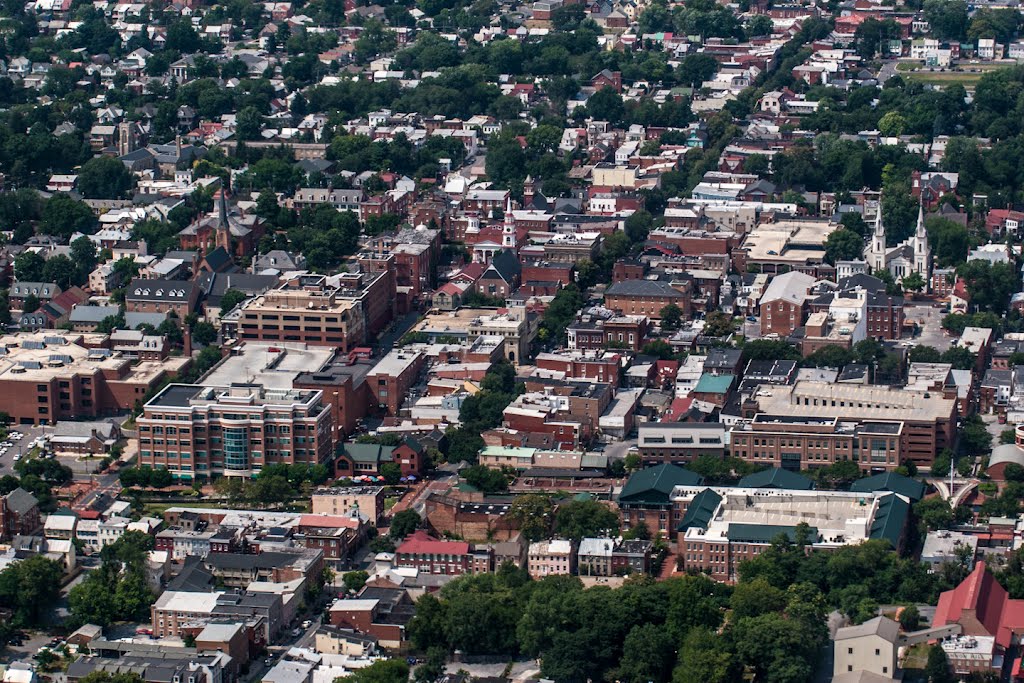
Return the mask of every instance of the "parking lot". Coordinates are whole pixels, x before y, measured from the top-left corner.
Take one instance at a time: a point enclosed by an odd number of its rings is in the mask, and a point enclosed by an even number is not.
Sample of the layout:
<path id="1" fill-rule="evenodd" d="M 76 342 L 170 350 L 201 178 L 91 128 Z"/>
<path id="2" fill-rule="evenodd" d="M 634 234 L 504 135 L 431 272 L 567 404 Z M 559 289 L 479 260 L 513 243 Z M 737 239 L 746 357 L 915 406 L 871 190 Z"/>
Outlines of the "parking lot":
<path id="1" fill-rule="evenodd" d="M 953 339 L 940 326 L 945 315 L 940 308 L 929 305 L 919 305 L 917 306 L 906 306 L 905 311 L 905 320 L 917 323 L 920 327 L 920 334 L 912 340 L 914 344 L 918 344 L 932 347 L 942 352 L 948 349 Z"/>
<path id="2" fill-rule="evenodd" d="M 18 440 L 10 437 L 6 440 L 13 444 L 0 454 L 0 476 L 13 473 L 13 467 L 15 460 L 15 456 L 22 456 L 29 451 L 34 440 L 46 433 L 46 428 L 27 425 L 14 425 L 11 430 L 12 437 L 15 432 L 22 434 L 22 438 Z"/>

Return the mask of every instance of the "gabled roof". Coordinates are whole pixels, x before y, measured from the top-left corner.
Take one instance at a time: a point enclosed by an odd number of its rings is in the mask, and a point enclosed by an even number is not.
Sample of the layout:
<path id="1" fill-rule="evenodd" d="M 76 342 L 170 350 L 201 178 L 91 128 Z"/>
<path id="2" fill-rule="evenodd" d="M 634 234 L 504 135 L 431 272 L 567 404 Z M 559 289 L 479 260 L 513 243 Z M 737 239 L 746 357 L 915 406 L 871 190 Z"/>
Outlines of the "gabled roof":
<path id="1" fill-rule="evenodd" d="M 25 514 L 38 504 L 37 500 L 29 491 L 19 487 L 11 491 L 4 497 L 7 509 L 16 514 Z"/>
<path id="2" fill-rule="evenodd" d="M 925 485 L 918 481 L 894 472 L 886 472 L 856 480 L 849 489 L 854 492 L 867 493 L 879 491 L 890 491 L 906 497 L 913 501 L 917 501 L 923 498 L 925 490 Z"/>
<path id="3" fill-rule="evenodd" d="M 954 589 L 941 593 L 933 622 L 934 627 L 960 622 L 966 611 L 974 612 L 969 618 L 978 624 L 1004 648 L 1010 646 L 1014 632 L 1020 633 L 1024 626 L 1024 600 L 1010 599 L 1006 589 L 1001 586 L 987 569 L 985 561 L 978 561 L 970 575 Z M 972 635 L 982 635 L 976 632 Z"/>
<path id="4" fill-rule="evenodd" d="M 502 249 L 493 256 L 490 265 L 480 278 L 488 278 L 496 276 L 505 282 L 511 284 L 517 276 L 521 275 L 521 265 L 518 259 L 512 251 L 507 249 Z"/>
<path id="5" fill-rule="evenodd" d="M 409 536 L 396 549 L 396 554 L 421 554 L 444 555 L 465 555 L 469 553 L 469 543 L 460 541 L 444 541 L 432 537 L 424 531 L 418 530 Z"/>
<path id="6" fill-rule="evenodd" d="M 870 529 L 869 537 L 874 540 L 884 539 L 890 541 L 894 549 L 899 547 L 899 541 L 904 529 L 910 510 L 910 505 L 907 501 L 895 494 L 891 494 L 881 499 Z"/>
<path id="7" fill-rule="evenodd" d="M 703 481 L 703 477 L 691 471 L 672 464 L 665 463 L 638 471 L 629 478 L 619 495 L 619 501 L 661 504 L 668 504 L 671 493 L 674 487 L 678 485 L 700 485 Z"/>
<path id="8" fill-rule="evenodd" d="M 727 537 L 731 543 L 771 543 L 780 534 L 785 535 L 792 543 L 797 540 L 796 532 L 797 526 L 737 523 L 729 523 L 727 531 Z M 809 530 L 810 538 L 815 540 L 820 534 L 816 527 L 810 526 Z"/>
<path id="9" fill-rule="evenodd" d="M 677 527 L 677 531 L 684 531 L 690 527 L 694 527 L 706 529 L 715 511 L 722 500 L 722 496 L 709 487 L 697 494 L 690 503 L 684 516 Z"/>
<path id="10" fill-rule="evenodd" d="M 768 488 L 798 490 L 809 490 L 813 488 L 813 482 L 805 476 L 780 468 L 770 468 L 746 476 L 739 480 L 738 486 L 750 488 Z"/>
<path id="11" fill-rule="evenodd" d="M 625 280 L 611 284 L 606 291 L 606 295 L 617 296 L 653 296 L 669 298 L 684 298 L 683 294 L 669 285 L 668 283 L 656 280 Z"/>
<path id="12" fill-rule="evenodd" d="M 838 628 L 833 640 L 837 641 L 868 636 L 878 636 L 890 642 L 895 643 L 899 636 L 899 623 L 885 616 L 878 616 L 861 624 Z"/>
<path id="13" fill-rule="evenodd" d="M 346 442 L 339 445 L 338 450 L 339 454 L 344 454 L 351 458 L 353 462 L 378 464 L 382 462 L 390 462 L 392 459 L 391 455 L 394 449 L 392 446 L 383 446 L 379 444 L 350 442 Z"/>

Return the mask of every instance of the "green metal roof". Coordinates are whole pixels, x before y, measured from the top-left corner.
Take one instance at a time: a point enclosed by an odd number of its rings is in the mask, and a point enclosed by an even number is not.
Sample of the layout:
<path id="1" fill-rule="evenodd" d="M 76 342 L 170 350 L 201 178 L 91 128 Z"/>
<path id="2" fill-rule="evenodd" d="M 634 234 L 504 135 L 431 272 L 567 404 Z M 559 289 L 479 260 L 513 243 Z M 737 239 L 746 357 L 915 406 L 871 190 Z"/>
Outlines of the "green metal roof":
<path id="1" fill-rule="evenodd" d="M 886 472 L 860 479 L 852 483 L 850 490 L 854 492 L 868 493 L 879 491 L 891 491 L 906 497 L 915 502 L 923 498 L 926 486 L 921 482 L 894 472 Z"/>
<path id="2" fill-rule="evenodd" d="M 689 528 L 694 527 L 706 529 L 715 511 L 722 500 L 721 496 L 712 489 L 708 488 L 697 494 L 691 502 L 683 518 L 677 527 L 677 531 L 684 531 Z"/>
<path id="3" fill-rule="evenodd" d="M 813 482 L 805 476 L 780 468 L 770 468 L 746 476 L 739 480 L 738 486 L 749 488 L 767 488 L 801 490 L 809 490 L 813 488 Z"/>
<path id="4" fill-rule="evenodd" d="M 890 541 L 893 547 L 897 549 L 905 526 L 910 509 L 910 505 L 907 501 L 895 494 L 891 494 L 880 500 L 878 509 L 870 529 L 869 539 L 884 539 Z"/>
<path id="5" fill-rule="evenodd" d="M 338 452 L 347 456 L 357 463 L 371 463 L 378 464 L 382 462 L 388 462 L 392 461 L 391 455 L 395 447 L 367 443 L 345 442 L 338 447 Z"/>
<path id="6" fill-rule="evenodd" d="M 734 523 L 729 523 L 727 534 L 730 543 L 770 543 L 781 534 L 786 535 L 792 543 L 796 541 L 796 526 L 780 525 L 769 525 Z M 809 531 L 809 539 L 813 542 L 820 534 L 816 527 L 810 526 Z"/>
<path id="7" fill-rule="evenodd" d="M 668 505 L 669 497 L 674 487 L 678 485 L 699 485 L 703 483 L 703 477 L 691 471 L 676 465 L 666 463 L 638 471 L 629 478 L 619 495 L 619 502 L 631 502 Z"/>
<path id="8" fill-rule="evenodd" d="M 718 375 L 713 375 L 705 373 L 701 377 L 697 384 L 693 389 L 693 393 L 727 394 L 733 383 L 734 376 L 730 374 Z"/>

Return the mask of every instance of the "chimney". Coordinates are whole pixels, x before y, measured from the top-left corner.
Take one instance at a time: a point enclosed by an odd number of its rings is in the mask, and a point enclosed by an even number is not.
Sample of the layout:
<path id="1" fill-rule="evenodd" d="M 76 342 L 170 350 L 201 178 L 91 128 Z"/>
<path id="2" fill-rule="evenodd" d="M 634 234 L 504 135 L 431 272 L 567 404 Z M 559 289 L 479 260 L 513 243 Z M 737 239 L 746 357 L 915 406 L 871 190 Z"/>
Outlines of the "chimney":
<path id="1" fill-rule="evenodd" d="M 184 347 L 183 352 L 185 357 L 187 358 L 191 357 L 192 353 L 192 347 L 191 330 L 186 324 L 185 327 L 183 337 L 183 345 Z"/>

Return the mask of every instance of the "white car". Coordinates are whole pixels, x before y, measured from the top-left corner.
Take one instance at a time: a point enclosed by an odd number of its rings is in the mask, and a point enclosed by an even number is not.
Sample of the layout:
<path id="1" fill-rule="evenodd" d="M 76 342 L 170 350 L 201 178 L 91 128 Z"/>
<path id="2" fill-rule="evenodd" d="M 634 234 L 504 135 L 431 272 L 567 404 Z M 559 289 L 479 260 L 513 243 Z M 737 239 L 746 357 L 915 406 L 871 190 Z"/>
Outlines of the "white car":
<path id="1" fill-rule="evenodd" d="M 20 455 L 22 454 L 16 454 L 13 456 L 13 460 L 16 462 L 20 460 L 22 456 Z"/>

